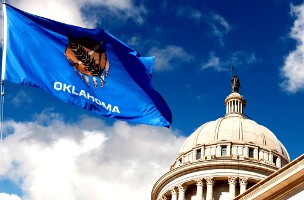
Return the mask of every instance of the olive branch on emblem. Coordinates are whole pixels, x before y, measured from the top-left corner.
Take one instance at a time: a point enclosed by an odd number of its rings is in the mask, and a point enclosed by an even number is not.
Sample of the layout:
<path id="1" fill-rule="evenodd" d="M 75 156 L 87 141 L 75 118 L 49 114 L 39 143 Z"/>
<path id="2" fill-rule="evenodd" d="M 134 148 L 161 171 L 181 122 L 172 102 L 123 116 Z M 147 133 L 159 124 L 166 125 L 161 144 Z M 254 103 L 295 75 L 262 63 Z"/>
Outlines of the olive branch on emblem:
<path id="1" fill-rule="evenodd" d="M 92 76 L 96 76 L 100 77 L 102 74 L 105 68 L 101 68 L 99 65 L 99 63 L 96 64 L 95 58 L 91 56 L 87 50 L 81 45 L 77 44 L 74 45 L 77 45 L 76 50 L 72 50 L 75 54 L 75 56 L 78 60 L 82 62 L 82 64 L 86 66 L 86 68 L 90 73 L 91 71 Z"/>
<path id="2" fill-rule="evenodd" d="M 105 51 L 102 46 L 103 40 L 99 43 L 93 39 L 87 38 L 80 38 L 76 39 L 71 36 L 68 38 L 70 42 L 66 49 L 65 54 L 70 63 L 74 68 L 75 72 L 84 82 L 84 78 L 89 87 L 89 76 L 93 76 L 94 87 L 97 88 L 97 77 L 101 78 L 100 79 L 100 83 L 101 87 L 105 84 L 105 79 L 108 75 L 109 71 L 109 62 L 106 56 Z M 81 75 L 85 73 L 85 78 Z M 78 71 L 79 69 L 79 73 L 76 73 Z"/>

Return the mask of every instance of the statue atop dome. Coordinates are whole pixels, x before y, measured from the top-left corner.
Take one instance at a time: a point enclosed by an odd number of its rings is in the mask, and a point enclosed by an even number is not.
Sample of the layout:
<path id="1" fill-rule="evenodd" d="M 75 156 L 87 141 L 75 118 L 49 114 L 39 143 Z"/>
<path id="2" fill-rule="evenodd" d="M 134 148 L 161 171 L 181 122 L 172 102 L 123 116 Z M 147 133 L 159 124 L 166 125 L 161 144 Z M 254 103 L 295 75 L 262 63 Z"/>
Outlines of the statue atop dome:
<path id="1" fill-rule="evenodd" d="M 239 93 L 239 88 L 241 87 L 240 84 L 239 78 L 235 75 L 234 75 L 231 80 L 232 93 L 233 92 Z"/>

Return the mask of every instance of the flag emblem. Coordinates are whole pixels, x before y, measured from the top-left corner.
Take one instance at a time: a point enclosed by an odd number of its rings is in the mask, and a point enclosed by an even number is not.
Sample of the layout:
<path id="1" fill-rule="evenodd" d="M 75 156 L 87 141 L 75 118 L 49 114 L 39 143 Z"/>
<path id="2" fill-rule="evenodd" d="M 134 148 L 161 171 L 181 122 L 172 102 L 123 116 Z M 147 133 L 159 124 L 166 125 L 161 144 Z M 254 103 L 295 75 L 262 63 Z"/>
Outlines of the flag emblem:
<path id="1" fill-rule="evenodd" d="M 65 55 L 69 64 L 73 67 L 76 74 L 78 76 L 82 79 L 81 80 L 86 82 L 87 86 L 90 86 L 90 77 L 91 77 L 95 90 L 98 86 L 98 82 L 100 83 L 100 87 L 103 87 L 105 82 L 105 78 L 108 77 L 109 71 L 109 67 L 110 65 L 106 55 L 105 49 L 102 47 L 103 41 L 98 42 L 90 38 L 83 37 L 81 38 L 75 38 L 72 36 L 68 36 L 69 42 L 65 50 Z"/>

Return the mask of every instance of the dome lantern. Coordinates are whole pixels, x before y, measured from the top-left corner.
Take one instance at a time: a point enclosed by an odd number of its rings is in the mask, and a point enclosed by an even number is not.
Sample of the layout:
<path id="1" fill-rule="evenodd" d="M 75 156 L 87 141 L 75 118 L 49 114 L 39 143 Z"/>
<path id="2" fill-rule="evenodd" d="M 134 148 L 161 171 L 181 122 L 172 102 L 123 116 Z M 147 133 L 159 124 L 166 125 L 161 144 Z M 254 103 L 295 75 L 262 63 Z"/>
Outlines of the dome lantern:
<path id="1" fill-rule="evenodd" d="M 226 111 L 226 115 L 235 114 L 244 115 L 244 109 L 246 105 L 246 101 L 239 93 L 233 92 L 225 99 Z"/>

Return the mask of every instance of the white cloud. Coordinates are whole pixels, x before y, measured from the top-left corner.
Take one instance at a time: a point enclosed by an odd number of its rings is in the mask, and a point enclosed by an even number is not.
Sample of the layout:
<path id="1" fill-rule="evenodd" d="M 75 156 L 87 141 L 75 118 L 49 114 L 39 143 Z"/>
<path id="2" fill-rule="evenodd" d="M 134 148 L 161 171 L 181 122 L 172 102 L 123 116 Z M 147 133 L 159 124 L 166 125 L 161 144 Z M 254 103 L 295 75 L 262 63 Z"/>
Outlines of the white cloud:
<path id="1" fill-rule="evenodd" d="M 194 8 L 190 6 L 181 6 L 183 7 L 178 7 L 176 11 L 176 15 L 179 17 L 182 17 L 196 23 L 196 24 L 200 25 L 201 23 L 205 23 L 209 26 L 211 30 L 210 35 L 216 38 L 222 47 L 223 45 L 224 47 L 224 39 L 225 35 L 226 35 L 233 30 L 233 28 L 224 17 L 217 13 L 213 11 L 210 11 L 210 12 L 206 14 L 201 12 L 195 8 Z"/>
<path id="2" fill-rule="evenodd" d="M 254 53 L 250 53 L 245 51 L 236 51 L 230 54 L 229 53 L 229 58 L 227 62 L 228 63 L 232 63 L 230 64 L 237 66 L 242 65 L 246 66 L 247 65 L 262 61 L 260 59 L 256 57 Z"/>
<path id="3" fill-rule="evenodd" d="M 178 8 L 176 14 L 177 16 L 184 17 L 188 18 L 189 20 L 193 20 L 198 23 L 203 19 L 203 16 L 201 12 L 194 8 L 190 6 L 182 6 Z"/>
<path id="4" fill-rule="evenodd" d="M 207 62 L 202 65 L 202 70 L 209 69 L 207 68 L 212 68 L 216 70 L 217 71 L 226 71 L 228 70 L 224 67 L 228 67 L 226 66 L 222 66 L 222 64 L 219 57 L 214 54 L 216 53 L 212 52 L 209 54 L 209 58 Z"/>
<path id="5" fill-rule="evenodd" d="M 20 107 L 20 106 L 25 104 L 27 105 L 32 104 L 32 100 L 30 96 L 30 94 L 29 96 L 26 92 L 22 91 L 19 91 L 12 99 L 11 101 L 15 107 Z"/>
<path id="6" fill-rule="evenodd" d="M 222 27 L 223 31 L 226 33 L 232 30 L 231 29 L 231 28 L 227 21 L 221 16 L 218 14 L 213 13 L 212 16 L 214 20 L 218 25 Z"/>
<path id="7" fill-rule="evenodd" d="M 18 0 L 16 1 L 7 1 L 18 8 L 37 15 L 48 18 L 58 21 L 79 26 L 84 27 L 90 28 L 94 28 L 96 24 L 100 19 L 100 17 L 94 15 L 92 11 L 92 15 L 84 16 L 82 9 L 88 6 L 92 6 L 92 8 L 100 9 L 97 7 L 101 5 L 104 9 L 104 13 L 108 10 L 112 11 L 107 13 L 112 15 L 108 17 L 116 17 L 123 18 L 124 20 L 128 18 L 132 19 L 138 23 L 143 23 L 146 10 L 144 6 L 135 6 L 131 0 L 107 0 L 103 1 L 93 0 L 60 0 L 62 1 L 54 0 L 31 0 L 31 2 L 24 0 Z"/>
<path id="8" fill-rule="evenodd" d="M 0 176 L 13 181 L 21 188 L 24 193 L 23 200 L 42 200 L 107 199 L 115 200 L 126 199 L 149 199 L 153 185 L 161 175 L 167 171 L 177 155 L 180 147 L 185 138 L 174 135 L 169 129 L 165 128 L 142 125 L 131 126 L 124 122 L 117 122 L 112 126 L 107 126 L 99 119 L 87 117 L 83 117 L 77 122 L 70 124 L 65 123 L 60 119 L 48 119 L 42 115 L 37 122 L 29 122 L 23 123 L 12 121 L 5 122 L 5 131 L 14 132 L 4 138 L 2 150 L 2 164 L 0 170 Z M 54 113 L 52 117 L 59 117 Z"/>
<path id="9" fill-rule="evenodd" d="M 213 12 L 211 12 L 208 17 L 207 21 L 209 25 L 211 28 L 211 34 L 215 36 L 218 40 L 221 45 L 223 46 L 224 44 L 224 36 L 230 32 L 231 30 L 232 32 L 232 28 L 229 24 L 225 19 L 225 18 L 218 14 Z"/>
<path id="10" fill-rule="evenodd" d="M 80 10 L 83 5 L 80 1 L 80 3 L 76 1 L 70 0 L 54 1 L 56 0 L 47 0 L 43 1 L 37 0 L 32 0 L 29 4 L 29 1 L 21 0 L 17 0 L 19 1 L 14 1 L 13 0 L 12 5 L 17 7 L 18 8 L 36 15 L 48 18 L 65 23 L 71 24 L 79 26 L 91 28 L 95 26 L 95 22 L 92 18 L 91 20 L 93 21 L 87 20 L 85 19 Z"/>
<path id="11" fill-rule="evenodd" d="M 142 45 L 146 42 L 144 41 L 143 41 L 141 37 L 134 36 L 130 38 L 126 38 L 126 40 L 125 40 L 127 44 L 133 48 L 134 48 L 138 51 L 143 47 L 141 46 L 145 46 L 146 45 Z"/>
<path id="12" fill-rule="evenodd" d="M 299 6 L 291 6 L 292 12 L 296 17 L 296 21 L 295 19 L 290 35 L 290 37 L 297 41 L 297 45 L 295 50 L 291 51 L 288 56 L 286 56 L 284 63 L 284 65 L 281 70 L 281 73 L 284 80 L 281 84 L 281 87 L 288 92 L 293 93 L 297 92 L 301 90 L 304 90 L 304 25 L 303 27 L 304 21 L 304 4 L 303 4 Z"/>
<path id="13" fill-rule="evenodd" d="M 12 194 L 11 195 L 9 194 L 4 193 L 0 193 L 0 200 L 21 200 L 21 198 L 16 195 Z"/>
<path id="14" fill-rule="evenodd" d="M 80 0 L 77 2 L 81 2 L 84 3 L 88 2 L 96 4 L 101 4 L 114 9 L 116 8 L 123 9 L 129 9 L 133 8 L 132 0 L 106 0 L 102 1 L 98 0 Z"/>
<path id="15" fill-rule="evenodd" d="M 238 68 L 241 68 L 256 62 L 260 62 L 260 60 L 256 57 L 254 53 L 250 53 L 243 51 L 237 51 L 235 52 L 229 53 L 226 57 L 222 59 L 213 52 L 209 53 L 209 58 L 207 62 L 202 63 L 201 68 L 203 70 L 209 69 L 213 69 L 218 72 L 227 71 L 229 71 L 231 66 L 234 66 Z"/>
<path id="16" fill-rule="evenodd" d="M 184 51 L 181 47 L 173 45 L 169 45 L 171 46 L 167 46 L 164 48 L 160 48 L 154 47 L 150 50 L 148 54 L 150 55 L 154 55 L 155 57 L 154 71 L 168 71 L 172 70 L 178 65 L 189 62 L 193 59 L 193 56 Z"/>

